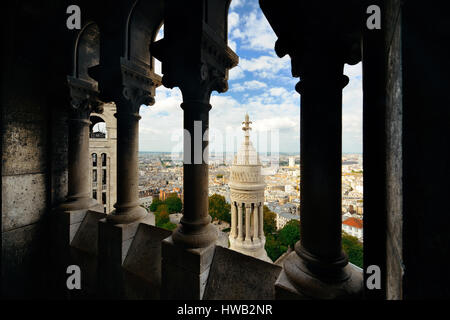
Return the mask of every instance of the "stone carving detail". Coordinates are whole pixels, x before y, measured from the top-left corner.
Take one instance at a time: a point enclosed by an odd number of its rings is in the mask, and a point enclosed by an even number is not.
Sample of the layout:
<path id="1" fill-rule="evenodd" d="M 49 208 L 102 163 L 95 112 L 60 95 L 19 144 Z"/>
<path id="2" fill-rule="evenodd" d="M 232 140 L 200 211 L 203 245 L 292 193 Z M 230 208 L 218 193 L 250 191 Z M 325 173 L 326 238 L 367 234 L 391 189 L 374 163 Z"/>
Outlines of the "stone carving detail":
<path id="1" fill-rule="evenodd" d="M 157 75 L 146 65 L 139 64 L 135 61 L 131 61 L 121 57 L 122 80 L 123 86 L 122 94 L 125 99 L 131 103 L 126 104 L 131 110 L 125 110 L 131 113 L 139 113 L 139 109 L 141 105 L 145 105 L 152 106 L 155 102 L 154 96 L 155 94 L 155 90 L 161 83 L 161 77 Z"/>
<path id="2" fill-rule="evenodd" d="M 260 174 L 256 173 L 248 172 L 238 172 L 232 171 L 231 175 L 231 179 L 234 181 L 244 182 L 249 183 L 261 183 L 263 182 L 263 178 Z"/>
<path id="3" fill-rule="evenodd" d="M 130 104 L 131 110 L 128 110 L 132 113 L 138 113 L 141 105 L 152 105 L 156 102 L 155 101 L 154 97 L 152 96 L 150 92 L 143 89 L 131 86 L 124 86 L 123 91 L 123 95 L 125 99 L 131 102 Z"/>
<path id="4" fill-rule="evenodd" d="M 232 201 L 241 202 L 248 202 L 253 203 L 260 202 L 264 200 L 264 191 L 256 193 L 245 193 L 234 191 L 230 191 L 231 196 L 230 196 Z"/>
<path id="5" fill-rule="evenodd" d="M 103 104 L 98 98 L 98 91 L 95 84 L 88 81 L 68 76 L 68 85 L 70 89 L 71 100 L 70 104 L 72 117 L 79 119 L 88 120 L 90 115 L 92 112 L 101 113 L 103 112 Z"/>

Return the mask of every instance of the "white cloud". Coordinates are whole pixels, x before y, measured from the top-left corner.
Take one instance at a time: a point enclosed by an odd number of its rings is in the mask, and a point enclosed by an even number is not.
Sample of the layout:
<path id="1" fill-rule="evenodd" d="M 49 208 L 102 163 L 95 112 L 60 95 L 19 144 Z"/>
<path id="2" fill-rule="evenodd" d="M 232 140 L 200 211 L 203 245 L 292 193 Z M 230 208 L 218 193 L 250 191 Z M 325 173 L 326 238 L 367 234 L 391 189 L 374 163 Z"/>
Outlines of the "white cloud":
<path id="1" fill-rule="evenodd" d="M 277 38 L 264 15 L 262 14 L 261 10 L 255 9 L 248 14 L 240 17 L 240 28 L 235 28 L 230 34 L 231 39 L 239 39 L 243 48 L 251 50 L 263 51 L 268 50 L 273 50 L 275 42 Z"/>
<path id="2" fill-rule="evenodd" d="M 241 58 L 239 64 L 243 70 L 253 72 L 258 76 L 262 78 L 267 78 L 276 77 L 278 72 L 282 70 L 290 70 L 290 60 L 287 56 L 282 58 L 281 59 L 273 55 L 264 55 L 256 58 L 249 59 Z"/>
<path id="3" fill-rule="evenodd" d="M 237 46 L 236 42 L 232 40 L 228 40 L 228 45 L 235 53 L 237 50 Z"/>
<path id="4" fill-rule="evenodd" d="M 256 80 L 252 80 L 250 81 L 246 81 L 243 83 L 234 83 L 231 90 L 236 92 L 240 92 L 248 90 L 255 90 L 267 87 L 267 84 Z"/>
<path id="5" fill-rule="evenodd" d="M 281 87 L 276 87 L 278 88 L 271 88 L 269 91 L 269 93 L 273 96 L 284 96 L 288 94 L 288 92 L 285 88 Z"/>
<path id="6" fill-rule="evenodd" d="M 229 70 L 229 80 L 236 80 L 240 79 L 244 77 L 244 70 L 239 65 Z"/>
<path id="7" fill-rule="evenodd" d="M 230 6 L 230 10 L 234 10 L 236 8 L 244 5 L 244 0 L 232 0 Z"/>
<path id="8" fill-rule="evenodd" d="M 230 33 L 234 28 L 238 26 L 239 22 L 239 14 L 235 12 L 232 12 L 228 14 L 228 33 Z"/>

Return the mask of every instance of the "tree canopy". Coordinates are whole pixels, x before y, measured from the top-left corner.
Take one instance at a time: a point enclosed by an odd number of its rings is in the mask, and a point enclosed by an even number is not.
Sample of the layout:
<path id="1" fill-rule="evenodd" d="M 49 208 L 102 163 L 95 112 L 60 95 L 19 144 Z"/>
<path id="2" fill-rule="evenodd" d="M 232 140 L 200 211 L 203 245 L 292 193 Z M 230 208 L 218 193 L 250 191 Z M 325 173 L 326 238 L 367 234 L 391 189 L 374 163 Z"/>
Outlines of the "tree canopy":
<path id="1" fill-rule="evenodd" d="M 265 236 L 266 235 L 271 234 L 276 231 L 276 214 L 269 209 L 265 204 L 263 207 L 263 212 L 264 218 L 263 216 L 264 223 L 264 227 L 263 227 Z"/>
<path id="2" fill-rule="evenodd" d="M 359 242 L 357 238 L 348 234 L 344 232 L 343 231 L 342 238 L 342 247 L 344 251 L 348 255 L 349 261 L 357 266 L 362 268 L 363 266 L 363 245 Z"/>
<path id="3" fill-rule="evenodd" d="M 159 198 L 153 198 L 152 202 L 150 206 L 150 211 L 155 212 L 157 211 L 159 205 L 163 203 Z"/>
<path id="4" fill-rule="evenodd" d="M 169 214 L 176 213 L 178 213 L 182 211 L 182 204 L 181 199 L 176 195 L 178 194 L 172 194 L 163 202 L 167 205 L 169 213 Z"/>
<path id="5" fill-rule="evenodd" d="M 292 248 L 294 248 L 295 243 L 300 240 L 300 225 L 299 221 L 295 220 L 291 220 L 279 231 L 278 236 L 278 238 L 281 244 L 287 247 L 289 246 Z"/>
<path id="6" fill-rule="evenodd" d="M 228 202 L 227 204 L 225 197 L 221 195 L 215 194 L 214 194 L 209 197 L 209 213 L 213 219 L 216 219 L 230 223 L 231 223 L 231 213 L 230 215 L 231 206 Z"/>

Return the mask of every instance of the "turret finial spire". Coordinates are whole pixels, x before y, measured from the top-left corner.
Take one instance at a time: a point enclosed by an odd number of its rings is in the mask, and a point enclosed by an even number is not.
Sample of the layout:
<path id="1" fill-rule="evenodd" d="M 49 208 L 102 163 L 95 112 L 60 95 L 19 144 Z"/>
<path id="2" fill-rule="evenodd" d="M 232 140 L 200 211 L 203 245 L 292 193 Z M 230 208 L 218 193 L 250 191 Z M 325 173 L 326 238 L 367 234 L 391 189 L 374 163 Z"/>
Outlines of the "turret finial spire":
<path id="1" fill-rule="evenodd" d="M 248 112 L 245 116 L 245 121 L 241 123 L 245 126 L 241 129 L 245 131 L 245 135 L 248 136 L 249 134 L 249 130 L 253 129 L 248 125 L 253 124 L 251 123 L 253 122 L 249 121 L 249 117 Z"/>

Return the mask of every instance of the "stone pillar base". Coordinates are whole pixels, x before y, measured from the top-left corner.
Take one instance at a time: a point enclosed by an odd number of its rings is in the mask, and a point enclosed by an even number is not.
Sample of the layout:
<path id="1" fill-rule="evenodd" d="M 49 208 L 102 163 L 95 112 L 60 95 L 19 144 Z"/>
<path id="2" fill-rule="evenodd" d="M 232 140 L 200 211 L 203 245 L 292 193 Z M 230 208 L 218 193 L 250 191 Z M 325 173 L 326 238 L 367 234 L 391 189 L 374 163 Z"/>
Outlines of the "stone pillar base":
<path id="1" fill-rule="evenodd" d="M 59 241 L 62 241 L 61 245 L 69 246 L 73 240 L 87 213 L 90 211 L 98 212 L 103 214 L 103 205 L 96 203 L 96 205 L 92 206 L 88 209 L 70 210 L 64 209 L 63 207 L 59 207 L 54 210 L 56 214 L 56 222 L 58 227 L 57 229 L 59 233 L 58 238 Z"/>
<path id="2" fill-rule="evenodd" d="M 151 225 L 151 216 L 147 215 L 144 219 L 127 224 L 115 224 L 108 222 L 106 218 L 99 221 L 98 230 L 98 276 L 100 297 L 105 298 L 125 298 L 125 287 L 123 281 L 123 271 L 122 267 L 130 247 L 136 234 L 139 224 L 143 223 Z"/>
<path id="3" fill-rule="evenodd" d="M 54 219 L 54 232 L 53 244 L 51 253 L 53 257 L 55 270 L 53 271 L 56 276 L 55 287 L 55 291 L 59 297 L 71 298 L 73 293 L 68 290 L 66 285 L 67 275 L 66 271 L 68 266 L 73 265 L 78 265 L 83 270 L 87 269 L 74 253 L 75 247 L 85 252 L 96 251 L 96 235 L 92 231 L 90 227 L 89 222 L 96 217 L 103 215 L 103 207 L 100 203 L 88 209 L 72 210 L 66 210 L 60 207 L 53 209 Z M 86 233 L 93 234 L 95 245 L 90 247 L 83 247 L 79 248 L 83 241 L 79 241 L 87 238 Z M 86 287 L 85 277 L 82 277 L 82 288 Z"/>
<path id="4" fill-rule="evenodd" d="M 275 284 L 275 297 L 280 300 L 289 299 L 358 299 L 362 298 L 363 288 L 363 274 L 350 264 L 348 264 L 342 269 L 342 273 L 347 276 L 341 280 L 324 279 L 313 274 L 307 267 L 304 261 L 293 251 L 288 256 L 285 261 L 283 270 L 280 274 Z M 294 266 L 295 268 L 295 279 L 289 278 L 285 270 L 288 264 L 291 274 Z"/>
<path id="5" fill-rule="evenodd" d="M 182 299 L 201 300 L 205 289 L 215 250 L 215 245 L 214 243 L 207 247 L 195 249 L 186 249 L 173 243 L 172 236 L 163 240 L 162 245 L 162 286 L 161 299 Z"/>

